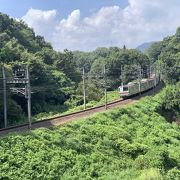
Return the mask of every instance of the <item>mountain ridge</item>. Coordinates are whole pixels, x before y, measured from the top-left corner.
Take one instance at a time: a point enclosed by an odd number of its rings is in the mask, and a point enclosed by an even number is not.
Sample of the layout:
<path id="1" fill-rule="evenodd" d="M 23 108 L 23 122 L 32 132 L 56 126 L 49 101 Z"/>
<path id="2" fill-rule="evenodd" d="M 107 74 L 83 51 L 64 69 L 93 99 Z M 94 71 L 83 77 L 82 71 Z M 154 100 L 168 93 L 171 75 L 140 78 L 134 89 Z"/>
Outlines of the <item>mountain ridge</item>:
<path id="1" fill-rule="evenodd" d="M 152 44 L 156 42 L 157 41 L 153 41 L 149 42 L 145 42 L 139 45 L 134 49 L 136 49 L 144 53 L 145 51 L 146 53 L 146 51 Z"/>

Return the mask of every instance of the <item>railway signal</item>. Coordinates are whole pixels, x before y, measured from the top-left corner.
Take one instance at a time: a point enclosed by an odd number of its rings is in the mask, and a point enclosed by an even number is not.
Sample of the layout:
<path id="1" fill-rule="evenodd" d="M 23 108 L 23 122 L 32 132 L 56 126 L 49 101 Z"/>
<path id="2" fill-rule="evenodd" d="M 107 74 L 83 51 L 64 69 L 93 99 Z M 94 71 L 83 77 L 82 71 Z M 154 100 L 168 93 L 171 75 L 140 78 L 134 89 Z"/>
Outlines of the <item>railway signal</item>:
<path id="1" fill-rule="evenodd" d="M 30 80 L 29 69 L 27 65 L 26 69 L 22 68 L 15 71 L 14 76 L 15 77 L 9 78 L 6 77 L 4 66 L 2 69 L 3 75 L 3 83 L 4 101 L 4 123 L 5 129 L 7 126 L 7 90 L 6 85 L 8 84 L 12 84 L 16 85 L 16 84 L 20 85 L 24 85 L 24 87 L 22 88 L 16 87 L 10 88 L 13 93 L 20 94 L 24 96 L 27 100 L 28 114 L 29 128 L 31 128 L 32 121 L 31 114 L 31 91 Z"/>

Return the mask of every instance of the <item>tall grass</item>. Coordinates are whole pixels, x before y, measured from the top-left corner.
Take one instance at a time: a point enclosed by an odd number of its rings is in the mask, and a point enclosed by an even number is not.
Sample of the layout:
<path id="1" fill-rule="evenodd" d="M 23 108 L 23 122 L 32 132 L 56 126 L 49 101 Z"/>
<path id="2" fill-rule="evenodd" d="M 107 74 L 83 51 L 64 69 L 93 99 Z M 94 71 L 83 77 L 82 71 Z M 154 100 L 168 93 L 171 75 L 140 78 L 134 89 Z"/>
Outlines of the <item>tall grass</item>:
<path id="1" fill-rule="evenodd" d="M 48 108 L 47 106 L 47 111 L 49 112 L 43 112 L 38 114 L 34 116 L 33 117 L 33 121 L 36 121 L 41 120 L 58 116 L 70 113 L 79 111 L 84 109 L 84 105 L 80 105 L 80 106 L 73 107 L 61 106 L 51 106 Z M 107 103 L 112 102 L 119 99 L 120 98 L 119 95 L 118 91 L 111 91 L 107 92 Z M 99 102 L 95 101 L 91 101 L 86 104 L 86 108 L 89 108 L 94 107 L 105 104 L 105 96 L 103 96 Z"/>

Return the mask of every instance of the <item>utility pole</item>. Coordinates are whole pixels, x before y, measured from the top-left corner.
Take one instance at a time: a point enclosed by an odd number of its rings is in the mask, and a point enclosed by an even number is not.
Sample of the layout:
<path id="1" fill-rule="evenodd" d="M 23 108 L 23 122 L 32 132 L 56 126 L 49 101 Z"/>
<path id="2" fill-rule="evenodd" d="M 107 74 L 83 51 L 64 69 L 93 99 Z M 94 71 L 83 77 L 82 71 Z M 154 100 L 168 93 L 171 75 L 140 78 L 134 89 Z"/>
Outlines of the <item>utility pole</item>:
<path id="1" fill-rule="evenodd" d="M 161 69 L 161 65 L 160 63 L 158 67 L 159 71 L 159 75 L 158 73 L 159 79 L 160 83 L 162 80 L 162 74 Z"/>
<path id="2" fill-rule="evenodd" d="M 83 66 L 83 92 L 84 106 L 84 111 L 86 108 L 86 96 L 85 83 L 85 66 Z"/>
<path id="3" fill-rule="evenodd" d="M 3 79 L 3 89 L 4 103 L 4 125 L 6 129 L 7 126 L 7 100 L 6 85 L 6 76 L 4 66 L 2 67 Z"/>
<path id="4" fill-rule="evenodd" d="M 139 72 L 139 95 L 141 95 L 141 67 L 140 65 Z"/>
<path id="5" fill-rule="evenodd" d="M 107 109 L 107 81 L 106 70 L 106 66 L 104 64 L 104 86 L 105 100 L 105 109 Z"/>
<path id="6" fill-rule="evenodd" d="M 150 62 L 149 69 L 149 78 L 151 78 L 151 64 Z"/>
<path id="7" fill-rule="evenodd" d="M 30 78 L 29 69 L 27 65 L 26 70 L 27 86 L 26 84 L 27 91 L 26 89 L 27 93 L 28 107 L 28 114 L 29 128 L 31 129 L 32 124 L 31 109 L 31 93 Z"/>
<path id="8" fill-rule="evenodd" d="M 156 64 L 154 64 L 154 71 L 155 75 L 154 84 L 154 89 L 155 89 L 157 81 L 156 80 Z"/>
<path id="9" fill-rule="evenodd" d="M 121 64 L 121 86 L 123 86 L 123 68 Z"/>

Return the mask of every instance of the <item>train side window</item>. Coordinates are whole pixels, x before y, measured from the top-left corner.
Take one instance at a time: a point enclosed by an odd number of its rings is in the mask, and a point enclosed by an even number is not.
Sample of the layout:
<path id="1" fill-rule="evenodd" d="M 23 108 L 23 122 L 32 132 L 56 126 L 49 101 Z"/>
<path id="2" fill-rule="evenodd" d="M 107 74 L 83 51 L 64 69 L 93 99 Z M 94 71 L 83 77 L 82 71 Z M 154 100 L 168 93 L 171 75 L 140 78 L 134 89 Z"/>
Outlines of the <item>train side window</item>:
<path id="1" fill-rule="evenodd" d="M 128 87 L 123 87 L 123 91 L 128 91 Z"/>

